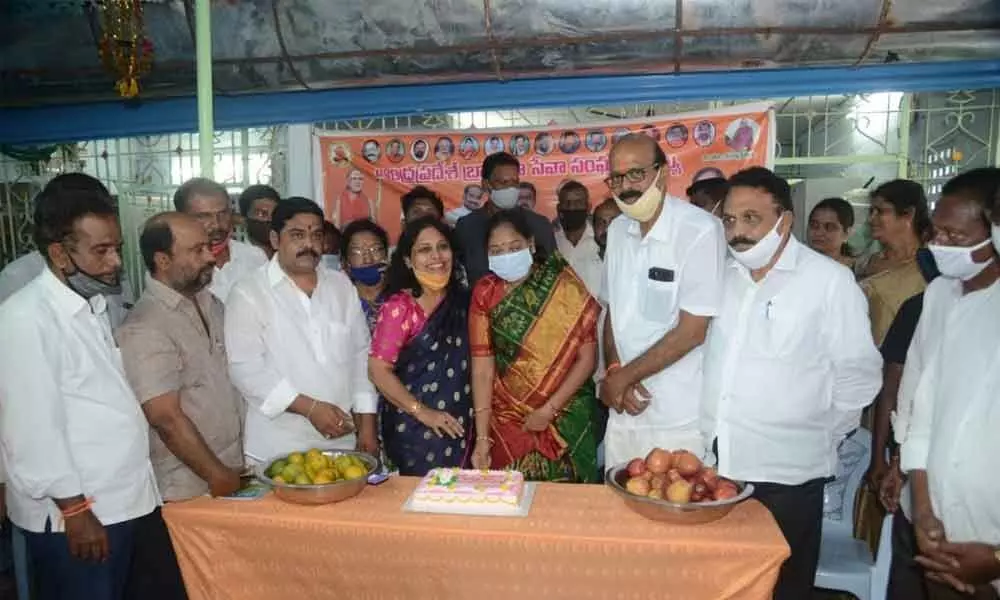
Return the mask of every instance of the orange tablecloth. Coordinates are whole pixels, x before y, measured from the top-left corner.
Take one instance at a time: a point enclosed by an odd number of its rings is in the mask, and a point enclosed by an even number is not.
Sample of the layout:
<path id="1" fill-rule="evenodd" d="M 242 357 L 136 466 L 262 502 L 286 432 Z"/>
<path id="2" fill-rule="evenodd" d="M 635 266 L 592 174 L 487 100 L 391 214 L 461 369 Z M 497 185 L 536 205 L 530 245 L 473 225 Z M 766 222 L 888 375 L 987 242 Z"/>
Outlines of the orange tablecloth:
<path id="1" fill-rule="evenodd" d="M 780 566 L 790 551 L 769 512 L 754 500 L 743 504 L 717 523 L 684 527 L 649 521 L 631 512 L 611 490 L 599 485 L 539 484 L 528 518 L 469 517 L 403 512 L 401 508 L 418 481 L 414 478 L 393 478 L 379 487 L 368 487 L 359 497 L 337 504 L 309 508 L 285 503 L 271 496 L 251 502 L 204 498 L 166 506 L 164 512 L 191 600 L 312 600 L 325 598 L 463 600 L 661 598 L 696 600 L 769 598 Z"/>

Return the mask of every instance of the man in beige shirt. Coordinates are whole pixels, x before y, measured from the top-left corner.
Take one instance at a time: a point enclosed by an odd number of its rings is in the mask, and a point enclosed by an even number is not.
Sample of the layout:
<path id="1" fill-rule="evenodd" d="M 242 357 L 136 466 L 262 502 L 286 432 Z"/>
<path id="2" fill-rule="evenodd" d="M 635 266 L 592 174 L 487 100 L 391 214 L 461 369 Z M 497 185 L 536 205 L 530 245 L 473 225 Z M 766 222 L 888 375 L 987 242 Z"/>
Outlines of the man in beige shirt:
<path id="1" fill-rule="evenodd" d="M 242 432 L 243 400 L 229 379 L 223 328 L 223 304 L 208 291 L 215 265 L 206 232 L 196 219 L 180 213 L 162 213 L 148 220 L 140 237 L 140 249 L 149 273 L 145 292 L 117 334 L 126 374 L 156 435 L 150 436 L 151 457 L 160 491 L 165 501 L 178 501 L 209 493 L 218 497 L 238 490 L 243 463 Z"/>

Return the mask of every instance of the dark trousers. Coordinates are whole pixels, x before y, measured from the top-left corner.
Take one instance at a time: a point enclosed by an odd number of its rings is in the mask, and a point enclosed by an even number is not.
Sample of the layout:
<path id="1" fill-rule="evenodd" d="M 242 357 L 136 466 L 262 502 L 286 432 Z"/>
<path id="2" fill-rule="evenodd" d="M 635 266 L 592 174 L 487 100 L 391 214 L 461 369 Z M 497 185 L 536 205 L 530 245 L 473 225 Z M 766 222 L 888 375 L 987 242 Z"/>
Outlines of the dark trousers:
<path id="1" fill-rule="evenodd" d="M 924 576 L 924 570 L 914 559 L 918 552 L 914 527 L 905 517 L 902 512 L 897 512 L 893 520 L 892 543 L 892 559 L 889 584 L 887 596 L 889 600 L 997 600 L 998 596 L 991 586 L 979 586 L 972 597 L 961 593 L 946 585 L 927 580 Z"/>
<path id="2" fill-rule="evenodd" d="M 811 597 L 814 582 L 819 559 L 825 479 L 815 479 L 799 485 L 785 485 L 765 482 L 761 483 L 754 482 L 754 498 L 761 502 L 771 512 L 791 549 L 791 556 L 782 564 L 773 596 L 775 600 L 803 600 Z"/>
<path id="3" fill-rule="evenodd" d="M 105 527 L 109 543 L 109 559 L 102 563 L 83 561 L 71 556 L 65 533 L 51 531 L 51 525 L 47 526 L 45 533 L 25 532 L 27 548 L 32 565 L 36 600 L 186 600 L 186 595 L 175 555 L 161 512 L 159 508 L 146 516 Z"/>

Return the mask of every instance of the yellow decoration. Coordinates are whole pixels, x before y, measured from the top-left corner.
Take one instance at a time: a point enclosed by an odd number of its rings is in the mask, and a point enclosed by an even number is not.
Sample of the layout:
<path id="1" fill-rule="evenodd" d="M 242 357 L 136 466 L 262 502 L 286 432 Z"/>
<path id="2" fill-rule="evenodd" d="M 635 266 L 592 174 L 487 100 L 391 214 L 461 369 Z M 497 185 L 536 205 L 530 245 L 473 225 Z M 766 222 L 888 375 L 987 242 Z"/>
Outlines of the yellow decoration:
<path id="1" fill-rule="evenodd" d="M 139 78 L 150 71 L 153 54 L 153 45 L 144 34 L 143 12 L 140 0 L 101 0 L 98 4 L 100 13 L 102 33 L 99 43 L 99 52 L 106 69 L 117 77 L 115 88 L 122 98 L 136 98 L 140 92 Z"/>

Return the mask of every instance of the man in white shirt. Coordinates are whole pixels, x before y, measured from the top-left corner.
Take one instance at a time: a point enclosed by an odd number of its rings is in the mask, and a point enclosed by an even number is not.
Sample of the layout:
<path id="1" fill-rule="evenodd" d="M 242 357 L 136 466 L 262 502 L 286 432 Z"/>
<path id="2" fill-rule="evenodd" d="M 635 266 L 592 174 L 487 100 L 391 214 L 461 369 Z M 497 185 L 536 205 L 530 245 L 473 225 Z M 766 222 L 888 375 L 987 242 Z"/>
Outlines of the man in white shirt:
<path id="1" fill-rule="evenodd" d="M 245 453 L 250 460 L 261 463 L 277 455 L 314 447 L 348 449 L 358 448 L 377 453 L 375 422 L 377 396 L 366 374 L 370 334 L 356 290 L 344 273 L 318 267 L 324 239 L 322 210 L 306 198 L 289 198 L 278 205 L 273 215 L 271 239 L 277 251 L 272 260 L 236 285 L 226 306 L 225 335 L 232 379 L 249 404 L 245 430 Z"/>
<path id="2" fill-rule="evenodd" d="M 781 600 L 799 600 L 810 597 L 819 555 L 824 485 L 836 472 L 838 444 L 859 425 L 861 409 L 871 402 L 881 385 L 881 357 L 872 339 L 866 302 L 850 270 L 802 245 L 791 233 L 794 218 L 789 183 L 765 168 L 755 167 L 737 173 L 729 181 L 731 188 L 721 210 L 730 256 L 726 266 L 723 308 L 713 322 L 706 342 L 704 392 L 702 398 L 702 429 L 706 445 L 715 445 L 720 475 L 754 483 L 754 496 L 770 510 L 792 549 L 780 572 L 774 598 Z"/>
<path id="3" fill-rule="evenodd" d="M 59 189 L 43 192 L 36 202 L 34 239 L 48 260 L 48 268 L 0 306 L 0 450 L 8 473 L 7 496 L 10 518 L 25 534 L 29 556 L 36 574 L 39 599 L 123 600 L 127 598 L 185 598 L 183 585 L 159 506 L 160 502 L 149 458 L 148 426 L 125 377 L 120 356 L 106 317 L 107 303 L 101 294 L 86 297 L 69 285 L 70 275 L 80 269 L 102 280 L 119 271 L 121 238 L 115 211 L 108 196 L 92 189 Z"/>
<path id="4" fill-rule="evenodd" d="M 448 211 L 445 218 L 447 223 L 453 226 L 463 217 L 480 208 L 482 204 L 483 189 L 481 185 L 477 184 L 469 184 L 464 188 L 463 195 L 463 204 L 457 208 Z"/>
<path id="5" fill-rule="evenodd" d="M 259 248 L 233 239 L 233 218 L 232 207 L 228 193 L 223 186 L 211 180 L 203 178 L 194 178 L 187 181 L 176 190 L 173 201 L 177 211 L 193 216 L 204 226 L 209 237 L 210 249 L 216 260 L 216 266 L 209 291 L 225 304 L 230 291 L 236 282 L 268 261 L 267 255 Z"/>
<path id="6" fill-rule="evenodd" d="M 570 181 L 560 189 L 558 194 L 557 211 L 560 227 L 554 232 L 557 250 L 569 263 L 584 283 L 591 295 L 597 297 L 602 293 L 603 263 L 599 255 L 600 251 L 590 224 L 589 195 L 587 188 L 577 181 Z"/>
<path id="7" fill-rule="evenodd" d="M 901 469 L 909 475 L 910 503 L 902 502 L 906 516 L 898 514 L 894 523 L 893 567 L 890 580 L 890 598 L 913 600 L 968 597 L 997 599 L 1000 588 L 1000 484 L 995 476 L 1000 447 L 1000 266 L 987 215 L 993 210 L 993 219 L 1000 222 L 1000 169 L 978 169 L 961 174 L 944 185 L 933 213 L 935 237 L 929 247 L 942 274 L 924 292 L 924 307 L 907 356 L 894 423 L 897 440 L 901 442 Z"/>
<path id="8" fill-rule="evenodd" d="M 639 133 L 623 137 L 611 150 L 608 185 L 624 215 L 614 220 L 609 227 L 606 259 L 608 315 L 604 325 L 604 349 L 608 367 L 599 395 L 611 411 L 605 437 L 606 465 L 611 466 L 645 455 L 653 448 L 686 449 L 702 457 L 704 450 L 698 427 L 699 403 L 702 381 L 702 346 L 710 320 L 721 307 L 724 243 L 720 221 L 686 202 L 666 195 L 668 170 L 664 153 L 654 140 Z"/>
<path id="9" fill-rule="evenodd" d="M 121 270 L 116 273 L 101 277 L 96 277 L 84 271 L 77 266 L 72 274 L 68 276 L 68 285 L 88 297 L 98 294 L 105 296 L 108 306 L 107 312 L 112 329 L 116 329 L 124 320 L 134 300 L 131 287 Z M 0 303 L 30 282 L 48 267 L 41 253 L 36 250 L 22 256 L 8 264 L 0 274 Z M 82 173 L 67 173 L 56 176 L 42 190 L 51 192 L 72 189 L 89 190 L 106 197 L 110 197 L 107 188 L 97 179 Z"/>

